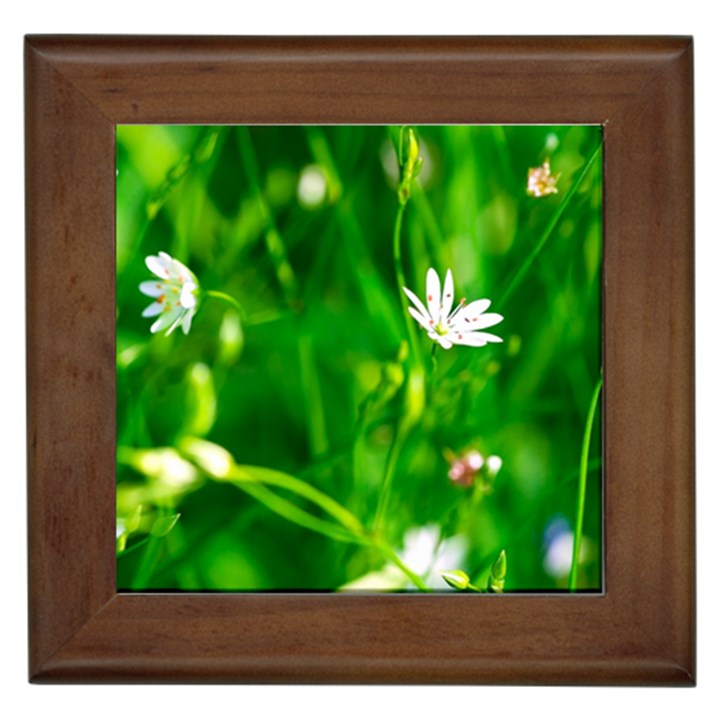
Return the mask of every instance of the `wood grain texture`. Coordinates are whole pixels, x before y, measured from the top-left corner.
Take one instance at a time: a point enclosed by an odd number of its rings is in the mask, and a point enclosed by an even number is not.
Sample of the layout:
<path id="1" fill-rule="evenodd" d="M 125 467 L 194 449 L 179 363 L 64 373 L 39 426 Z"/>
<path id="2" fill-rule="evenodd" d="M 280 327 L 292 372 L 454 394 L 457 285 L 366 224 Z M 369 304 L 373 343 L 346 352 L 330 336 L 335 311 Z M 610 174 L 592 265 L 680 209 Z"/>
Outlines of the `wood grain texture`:
<path id="1" fill-rule="evenodd" d="M 37 682 L 227 682 L 695 684 L 692 42 L 686 38 L 118 38 L 37 36 L 26 38 L 26 93 L 30 680 Z M 115 245 L 114 126 L 123 123 L 589 123 L 605 125 L 604 184 L 604 411 L 605 595 L 414 596 L 253 594 L 117 594 L 114 571 L 115 417 Z"/>

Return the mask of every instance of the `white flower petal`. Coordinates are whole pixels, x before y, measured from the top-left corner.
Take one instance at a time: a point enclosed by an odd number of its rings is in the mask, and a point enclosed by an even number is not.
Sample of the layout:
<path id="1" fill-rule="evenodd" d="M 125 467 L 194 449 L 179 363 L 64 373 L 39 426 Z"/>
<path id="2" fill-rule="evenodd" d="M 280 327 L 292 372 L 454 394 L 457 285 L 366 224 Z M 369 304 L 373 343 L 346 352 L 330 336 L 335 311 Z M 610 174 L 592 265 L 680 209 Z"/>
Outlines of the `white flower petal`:
<path id="1" fill-rule="evenodd" d="M 411 315 L 426 331 L 430 332 L 432 329 L 429 319 L 425 317 L 414 308 L 409 306 L 408 311 Z"/>
<path id="2" fill-rule="evenodd" d="M 468 332 L 464 333 L 452 333 L 451 336 L 453 344 L 475 347 L 481 347 L 487 344 L 487 341 L 483 333 L 478 333 Z"/>
<path id="3" fill-rule="evenodd" d="M 503 316 L 496 313 L 487 313 L 482 315 L 465 316 L 459 321 L 456 319 L 453 323 L 453 330 L 460 332 L 478 330 L 490 327 L 499 323 L 503 320 Z"/>
<path id="4" fill-rule="evenodd" d="M 178 279 L 182 282 L 192 281 L 193 273 L 182 263 L 176 259 L 171 259 L 171 276 Z"/>
<path id="5" fill-rule="evenodd" d="M 141 314 L 145 317 L 159 316 L 150 328 L 151 333 L 167 330 L 166 335 L 170 333 L 181 324 L 185 335 L 189 332 L 193 316 L 198 304 L 198 282 L 194 274 L 181 262 L 173 258 L 167 252 L 161 251 L 156 255 L 146 256 L 145 261 L 148 269 L 161 280 L 147 280 L 138 286 L 142 294 L 158 299 Z"/>
<path id="6" fill-rule="evenodd" d="M 426 297 L 428 310 L 432 319 L 437 323 L 440 321 L 440 309 L 441 293 L 439 276 L 434 268 L 429 268 L 426 278 Z"/>
<path id="7" fill-rule="evenodd" d="M 158 297 L 164 293 L 166 288 L 164 283 L 152 280 L 140 283 L 139 288 L 142 293 L 150 297 Z"/>
<path id="8" fill-rule="evenodd" d="M 182 319 L 181 325 L 184 334 L 187 335 L 189 332 L 191 325 L 193 314 L 191 311 L 185 313 Z"/>
<path id="9" fill-rule="evenodd" d="M 483 332 L 481 333 L 475 333 L 483 336 L 488 343 L 501 343 L 505 341 L 502 338 L 496 335 L 488 333 Z"/>
<path id="10" fill-rule="evenodd" d="M 411 291 L 407 288 L 403 287 L 403 290 L 407 296 L 415 306 L 427 323 L 431 319 L 430 315 L 425 307 L 418 297 Z"/>
<path id="11" fill-rule="evenodd" d="M 476 347 L 481 347 L 490 342 L 503 342 L 502 338 L 488 333 L 478 332 L 456 332 L 451 334 L 452 340 L 454 344 Z"/>
<path id="12" fill-rule="evenodd" d="M 174 323 L 177 319 L 181 317 L 183 310 L 180 308 L 172 308 L 172 309 L 162 314 L 150 328 L 150 333 L 158 333 Z"/>
<path id="13" fill-rule="evenodd" d="M 478 317 L 488 309 L 491 304 L 490 299 L 480 299 L 472 302 L 458 312 L 455 318 L 456 322 L 467 317 L 472 319 Z"/>
<path id="14" fill-rule="evenodd" d="M 408 307 L 409 314 L 427 331 L 429 338 L 445 349 L 450 349 L 454 344 L 479 347 L 491 342 L 504 342 L 499 336 L 477 331 L 502 323 L 503 317 L 497 313 L 485 313 L 492 303 L 487 299 L 476 300 L 465 306 L 464 301 L 452 312 L 455 291 L 452 271 L 448 268 L 441 293 L 439 274 L 431 266 L 426 273 L 426 296 L 427 306 L 411 291 L 407 288 L 402 289 L 415 307 Z"/>
<path id="15" fill-rule="evenodd" d="M 154 256 L 148 256 L 145 260 L 148 269 L 155 275 L 164 279 L 170 277 L 169 265 L 162 257 Z M 164 255 L 164 252 L 159 255 Z"/>
<path id="16" fill-rule="evenodd" d="M 197 300 L 193 292 L 195 288 L 194 283 L 187 282 L 183 285 L 180 297 L 180 302 L 182 307 L 187 309 L 192 308 L 196 305 Z"/>
<path id="17" fill-rule="evenodd" d="M 493 455 L 487 458 L 487 468 L 490 473 L 494 475 L 498 473 L 501 468 L 503 463 L 501 458 L 497 455 Z"/>
<path id="18" fill-rule="evenodd" d="M 164 304 L 156 301 L 144 309 L 142 313 L 142 317 L 152 317 L 158 315 L 162 312 L 164 308 Z"/>
<path id="19" fill-rule="evenodd" d="M 454 286 L 452 273 L 449 268 L 447 271 L 443 288 L 443 293 L 441 303 L 441 309 L 442 321 L 446 321 L 451 310 L 454 297 Z"/>
<path id="20" fill-rule="evenodd" d="M 467 464 L 470 469 L 476 472 L 480 470 L 485 462 L 483 457 L 477 450 L 473 450 L 466 454 L 465 459 Z"/>
<path id="21" fill-rule="evenodd" d="M 167 330 L 165 334 L 167 336 L 171 334 L 180 324 L 184 316 L 184 312 L 180 312 L 182 313 L 176 317 L 174 321 Z"/>

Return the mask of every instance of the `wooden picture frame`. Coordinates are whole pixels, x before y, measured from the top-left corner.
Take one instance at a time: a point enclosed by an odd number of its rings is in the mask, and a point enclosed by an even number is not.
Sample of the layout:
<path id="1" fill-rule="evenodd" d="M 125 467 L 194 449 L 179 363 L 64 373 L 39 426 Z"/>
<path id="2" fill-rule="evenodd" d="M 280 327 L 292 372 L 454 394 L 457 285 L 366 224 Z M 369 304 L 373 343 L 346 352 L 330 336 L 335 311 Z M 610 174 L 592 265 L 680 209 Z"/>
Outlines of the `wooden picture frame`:
<path id="1" fill-rule="evenodd" d="M 687 38 L 185 38 L 29 36 L 25 41 L 26 109 L 28 432 L 30 680 L 34 682 L 115 682 L 645 684 L 695 684 L 694 415 L 692 40 Z M 116 124 L 407 123 L 579 123 L 604 125 L 604 383 L 603 394 L 605 593 L 549 595 L 121 594 L 115 585 L 115 128 Z"/>

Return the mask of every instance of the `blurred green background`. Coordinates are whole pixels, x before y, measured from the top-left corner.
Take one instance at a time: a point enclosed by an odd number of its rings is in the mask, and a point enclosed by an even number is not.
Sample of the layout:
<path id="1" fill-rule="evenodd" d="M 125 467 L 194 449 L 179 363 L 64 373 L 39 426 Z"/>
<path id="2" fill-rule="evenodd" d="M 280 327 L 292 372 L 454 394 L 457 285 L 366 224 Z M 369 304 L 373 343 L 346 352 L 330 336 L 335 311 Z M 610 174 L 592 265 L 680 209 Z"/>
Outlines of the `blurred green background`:
<path id="1" fill-rule="evenodd" d="M 117 585 L 121 590 L 417 590 L 407 568 L 427 587 L 449 590 L 439 572 L 461 568 L 481 587 L 501 549 L 507 553 L 506 592 L 567 589 L 576 517 L 583 436 L 601 364 L 602 131 L 597 126 L 416 126 L 423 163 L 401 220 L 402 267 L 409 287 L 422 298 L 428 266 L 453 271 L 457 298 L 488 298 L 505 320 L 488 331 L 502 336 L 503 344 L 433 350 L 426 333 L 411 320 L 414 339 L 408 344 L 407 301 L 398 292 L 392 240 L 398 212 L 398 128 L 378 126 L 254 127 L 118 126 L 117 131 Z M 143 310 L 151 301 L 137 287 L 152 278 L 144 259 L 161 251 L 178 259 L 196 273 L 201 289 L 225 292 L 241 306 L 203 295 L 189 334 L 151 335 Z M 594 417 L 577 576 L 578 589 L 602 589 L 600 411 Z M 466 488 L 448 479 L 452 461 L 472 451 L 502 459 L 498 473 L 480 471 Z M 527 195 L 528 170 L 547 160 L 558 179 L 557 193 L 538 198 Z"/>

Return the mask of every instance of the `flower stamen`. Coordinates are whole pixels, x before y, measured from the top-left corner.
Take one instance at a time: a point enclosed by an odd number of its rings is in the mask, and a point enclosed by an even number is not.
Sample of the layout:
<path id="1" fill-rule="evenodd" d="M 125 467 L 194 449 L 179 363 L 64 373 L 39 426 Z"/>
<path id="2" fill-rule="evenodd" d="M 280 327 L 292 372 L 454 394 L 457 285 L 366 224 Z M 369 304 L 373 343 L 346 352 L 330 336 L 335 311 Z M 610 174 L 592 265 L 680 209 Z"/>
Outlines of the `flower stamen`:
<path id="1" fill-rule="evenodd" d="M 450 322 L 457 314 L 461 309 L 465 307 L 466 303 L 466 298 L 462 298 L 459 302 L 459 304 L 456 309 L 452 312 L 448 318 L 448 322 Z"/>

